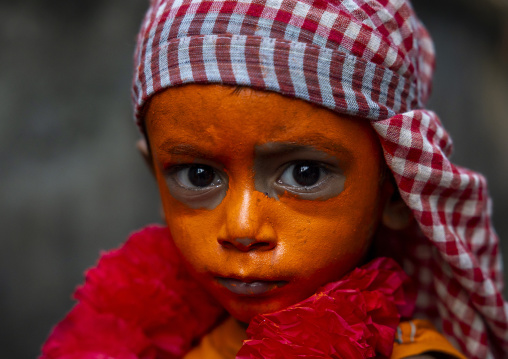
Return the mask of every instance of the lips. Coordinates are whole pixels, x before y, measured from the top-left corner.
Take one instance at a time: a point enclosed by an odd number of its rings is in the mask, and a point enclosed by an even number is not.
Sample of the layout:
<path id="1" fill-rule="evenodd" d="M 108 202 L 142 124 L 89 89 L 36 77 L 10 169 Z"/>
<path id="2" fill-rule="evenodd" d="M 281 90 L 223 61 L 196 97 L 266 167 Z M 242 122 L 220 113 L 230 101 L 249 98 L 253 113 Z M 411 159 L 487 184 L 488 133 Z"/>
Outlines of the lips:
<path id="1" fill-rule="evenodd" d="M 260 295 L 264 294 L 281 287 L 289 283 L 285 281 L 253 281 L 247 282 L 240 280 L 231 278 L 217 277 L 217 282 L 230 291 L 236 294 L 240 295 L 251 296 Z"/>

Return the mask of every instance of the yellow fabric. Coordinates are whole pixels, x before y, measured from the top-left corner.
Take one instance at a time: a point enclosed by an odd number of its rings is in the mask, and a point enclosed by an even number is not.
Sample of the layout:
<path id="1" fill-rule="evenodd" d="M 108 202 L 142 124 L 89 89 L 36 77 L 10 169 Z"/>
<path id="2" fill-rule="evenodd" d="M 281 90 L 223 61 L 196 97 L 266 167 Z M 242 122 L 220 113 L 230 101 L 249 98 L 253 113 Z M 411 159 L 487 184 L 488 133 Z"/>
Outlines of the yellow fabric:
<path id="1" fill-rule="evenodd" d="M 462 359 L 467 359 L 463 355 L 450 344 L 445 337 L 434 328 L 431 323 L 425 320 L 414 320 L 400 323 L 396 338 L 391 359 L 401 359 L 429 352 L 437 352 L 447 354 L 453 358 Z M 204 337 L 198 346 L 192 349 L 183 359 L 234 359 L 237 353 L 241 348 L 243 340 L 247 339 L 245 331 L 234 318 L 230 317 Z"/>
<path id="2" fill-rule="evenodd" d="M 183 359 L 233 359 L 241 348 L 243 340 L 247 339 L 245 331 L 233 317 L 230 317 L 203 338 L 197 347 L 193 348 Z"/>
<path id="3" fill-rule="evenodd" d="M 425 353 L 432 352 L 437 352 L 447 354 L 453 358 L 466 359 L 458 350 L 454 348 L 442 334 L 438 332 L 430 322 L 425 320 L 413 320 L 400 323 L 398 329 L 391 359 L 399 359 L 406 358 Z"/>

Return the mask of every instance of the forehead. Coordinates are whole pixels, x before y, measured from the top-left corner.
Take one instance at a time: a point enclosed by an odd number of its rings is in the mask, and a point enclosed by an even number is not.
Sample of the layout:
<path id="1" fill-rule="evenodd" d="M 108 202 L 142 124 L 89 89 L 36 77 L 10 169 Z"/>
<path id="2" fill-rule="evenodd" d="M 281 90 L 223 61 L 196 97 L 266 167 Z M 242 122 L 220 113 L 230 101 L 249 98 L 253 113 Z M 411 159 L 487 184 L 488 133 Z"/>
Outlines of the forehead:
<path id="1" fill-rule="evenodd" d="M 148 106 L 145 118 L 146 129 L 152 145 L 172 144 L 189 145 L 199 144 L 215 152 L 239 150 L 266 144 L 282 142 L 293 145 L 308 146 L 329 152 L 342 151 L 357 153 L 377 151 L 379 146 L 374 132 L 366 120 L 348 117 L 333 112 L 298 99 L 285 97 L 280 94 L 246 88 L 236 89 L 232 87 L 220 85 L 202 85 L 192 84 L 179 87 L 170 88 L 154 96 Z"/>

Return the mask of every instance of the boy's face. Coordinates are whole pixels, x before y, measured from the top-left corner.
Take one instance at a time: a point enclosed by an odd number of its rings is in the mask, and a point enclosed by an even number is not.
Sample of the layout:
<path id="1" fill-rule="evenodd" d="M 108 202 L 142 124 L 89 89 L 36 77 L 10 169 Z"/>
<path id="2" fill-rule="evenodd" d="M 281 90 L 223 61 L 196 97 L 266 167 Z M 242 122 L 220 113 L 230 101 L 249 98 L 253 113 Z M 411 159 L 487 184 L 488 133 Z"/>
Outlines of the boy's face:
<path id="1" fill-rule="evenodd" d="M 376 135 L 366 121 L 345 117 L 297 99 L 287 98 L 275 93 L 244 89 L 237 91 L 230 87 L 215 85 L 187 85 L 168 89 L 152 98 L 145 119 L 155 172 L 167 221 L 175 242 L 195 278 L 238 320 L 248 322 L 254 315 L 278 310 L 305 299 L 326 283 L 337 280 L 363 260 L 386 203 L 393 190 L 390 183 L 383 179 L 384 163 Z"/>

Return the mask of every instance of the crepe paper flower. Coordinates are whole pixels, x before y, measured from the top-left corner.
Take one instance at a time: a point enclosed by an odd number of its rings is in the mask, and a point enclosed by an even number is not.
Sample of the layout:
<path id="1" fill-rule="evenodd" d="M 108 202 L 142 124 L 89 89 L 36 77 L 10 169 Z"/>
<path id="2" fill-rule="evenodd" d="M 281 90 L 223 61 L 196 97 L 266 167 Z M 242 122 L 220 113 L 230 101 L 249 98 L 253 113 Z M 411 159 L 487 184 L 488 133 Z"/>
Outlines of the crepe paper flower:
<path id="1" fill-rule="evenodd" d="M 86 283 L 75 292 L 75 297 L 79 302 L 55 328 L 45 344 L 40 359 L 166 359 L 181 358 L 226 315 L 224 310 L 192 279 L 171 239 L 168 228 L 149 226 L 131 236 L 121 248 L 102 254 L 97 266 L 86 272 Z M 415 298 L 407 284 L 408 278 L 392 259 L 380 258 L 352 272 L 339 281 L 325 285 L 314 295 L 303 301 L 278 312 L 256 316 L 251 322 L 247 333 L 250 339 L 245 341 L 237 357 L 246 358 L 355 358 L 389 357 L 400 315 L 410 317 Z"/>
<path id="2" fill-rule="evenodd" d="M 68 315 L 54 330 L 50 338 L 45 344 L 43 358 L 78 359 L 96 359 L 100 358 L 131 359 L 143 358 L 148 359 L 155 359 L 154 353 L 149 353 L 150 342 L 139 327 L 123 320 L 112 314 L 100 314 L 88 305 L 80 303 L 74 307 Z"/>
<path id="3" fill-rule="evenodd" d="M 251 322 L 247 331 L 248 337 L 238 355 L 238 359 L 255 358 L 296 358 L 302 356 L 310 358 L 371 358 L 389 357 L 392 351 L 395 331 L 400 319 L 400 315 L 409 316 L 414 305 L 414 292 L 409 285 L 409 279 L 395 262 L 387 258 L 379 258 L 361 268 L 356 269 L 339 281 L 327 284 L 314 295 L 303 301 L 278 312 L 256 316 Z"/>
<path id="4" fill-rule="evenodd" d="M 153 358 L 144 352 L 157 352 L 157 358 L 178 358 L 184 355 L 220 318 L 224 312 L 195 281 L 191 279 L 171 238 L 168 228 L 157 226 L 149 226 L 131 236 L 121 248 L 102 254 L 97 266 L 87 271 L 85 284 L 76 291 L 75 298 L 80 302 L 55 329 L 43 348 L 43 359 L 62 358 L 74 358 L 68 355 L 84 352 L 92 341 L 101 334 L 110 337 L 116 334 L 126 338 L 125 340 L 100 340 L 93 346 L 103 350 L 106 358 L 125 359 L 132 357 L 118 355 L 132 346 L 133 358 Z M 67 356 L 62 356 L 63 349 L 55 349 L 65 345 Z M 131 345 L 129 337 L 136 338 Z M 103 358 L 95 355 L 94 359 Z M 133 345 L 139 342 L 144 345 Z M 91 358 L 84 356 L 75 358 Z M 110 329 L 116 325 L 117 329 Z M 67 338 L 67 342 L 61 338 Z"/>

